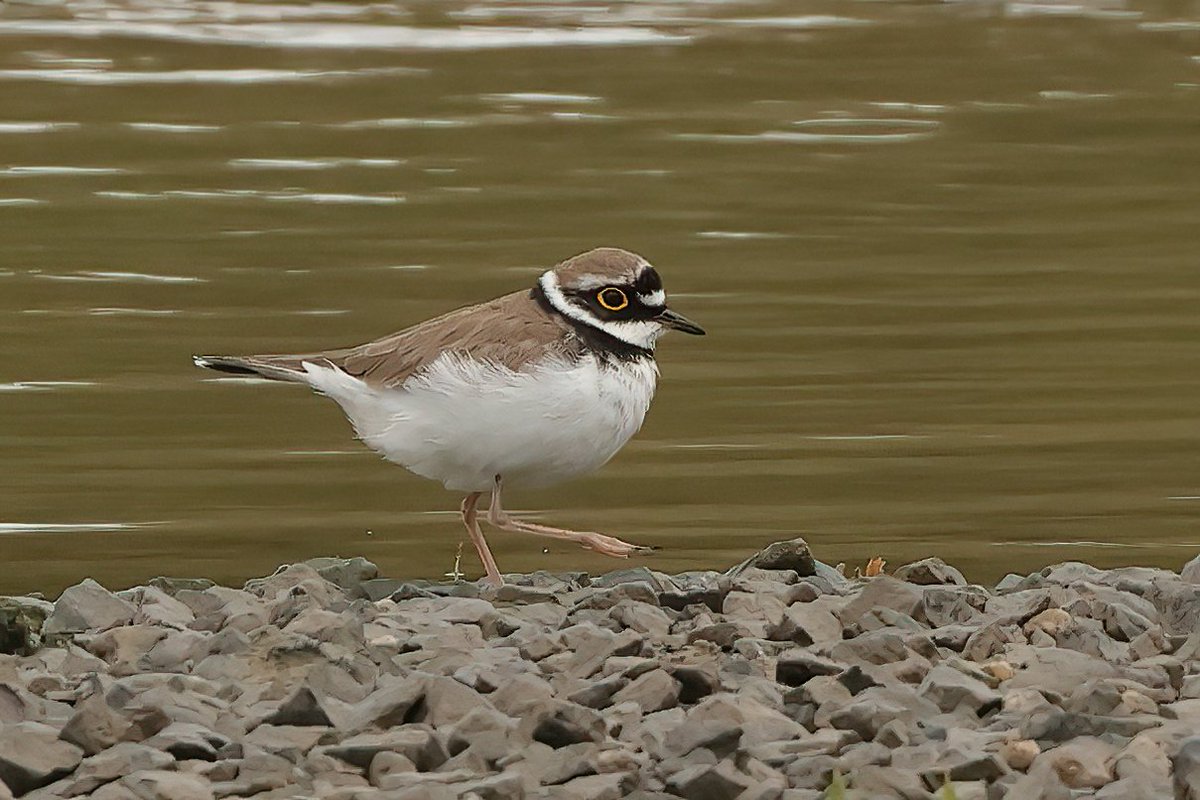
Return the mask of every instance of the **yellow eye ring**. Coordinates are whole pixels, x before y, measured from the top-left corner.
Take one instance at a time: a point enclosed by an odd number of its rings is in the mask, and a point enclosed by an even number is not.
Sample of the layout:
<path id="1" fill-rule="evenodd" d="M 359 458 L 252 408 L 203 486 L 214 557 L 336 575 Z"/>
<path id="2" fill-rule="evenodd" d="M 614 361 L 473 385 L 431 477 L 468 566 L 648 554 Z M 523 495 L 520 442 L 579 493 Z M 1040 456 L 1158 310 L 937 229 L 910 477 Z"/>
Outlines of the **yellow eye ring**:
<path id="1" fill-rule="evenodd" d="M 597 293 L 597 301 L 606 309 L 612 311 L 619 311 L 625 309 L 629 303 L 627 296 L 622 290 L 614 287 L 608 287 Z"/>

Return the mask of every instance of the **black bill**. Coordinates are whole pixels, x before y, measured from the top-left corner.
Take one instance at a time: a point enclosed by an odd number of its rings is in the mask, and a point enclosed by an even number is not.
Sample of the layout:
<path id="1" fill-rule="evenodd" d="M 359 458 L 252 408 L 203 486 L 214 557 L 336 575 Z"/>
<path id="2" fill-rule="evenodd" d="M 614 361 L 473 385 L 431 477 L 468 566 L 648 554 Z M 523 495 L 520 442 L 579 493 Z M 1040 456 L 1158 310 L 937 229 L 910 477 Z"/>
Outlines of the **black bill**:
<path id="1" fill-rule="evenodd" d="M 686 333 L 694 335 L 705 335 L 705 330 L 695 323 L 683 316 L 667 308 L 656 318 L 661 322 L 668 327 Z"/>

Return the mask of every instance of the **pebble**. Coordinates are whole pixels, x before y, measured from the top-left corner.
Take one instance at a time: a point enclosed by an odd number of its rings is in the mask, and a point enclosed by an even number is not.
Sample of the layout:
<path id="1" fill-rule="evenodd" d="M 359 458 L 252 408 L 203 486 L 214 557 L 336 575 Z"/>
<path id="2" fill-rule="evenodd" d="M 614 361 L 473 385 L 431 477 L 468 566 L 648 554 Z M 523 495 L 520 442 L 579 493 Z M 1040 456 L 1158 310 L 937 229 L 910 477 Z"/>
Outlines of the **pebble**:
<path id="1" fill-rule="evenodd" d="M 316 558 L 234 588 L 172 577 L 116 594 L 86 579 L 51 603 L 35 598 L 0 598 L 0 798 L 127 800 L 314 797 L 320 800 L 581 800 L 695 798 L 699 800 L 819 800 L 838 770 L 858 797 L 929 798 L 949 776 L 957 798 L 1141 800 L 1171 796 L 1200 800 L 1200 588 L 1200 557 L 1178 574 L 1144 567 L 1104 571 L 1076 561 L 1006 578 L 992 588 L 969 585 L 957 570 L 934 557 L 902 566 L 892 575 L 850 580 L 816 560 L 799 539 L 772 545 L 729 570 L 666 575 L 640 566 L 589 579 L 584 573 L 512 575 L 503 587 L 391 579 L 365 559 Z"/>

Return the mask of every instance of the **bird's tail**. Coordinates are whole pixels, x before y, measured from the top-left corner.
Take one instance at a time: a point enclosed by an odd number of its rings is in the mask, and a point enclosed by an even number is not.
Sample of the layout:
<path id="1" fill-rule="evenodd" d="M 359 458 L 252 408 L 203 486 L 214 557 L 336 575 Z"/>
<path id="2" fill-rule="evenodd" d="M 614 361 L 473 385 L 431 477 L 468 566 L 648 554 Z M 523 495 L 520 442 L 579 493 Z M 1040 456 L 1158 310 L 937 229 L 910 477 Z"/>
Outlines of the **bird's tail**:
<path id="1" fill-rule="evenodd" d="M 196 366 L 236 375 L 252 375 L 274 380 L 302 383 L 308 383 L 308 377 L 303 365 L 304 357 L 294 356 L 276 356 L 270 355 L 256 356 L 193 355 L 193 361 Z"/>

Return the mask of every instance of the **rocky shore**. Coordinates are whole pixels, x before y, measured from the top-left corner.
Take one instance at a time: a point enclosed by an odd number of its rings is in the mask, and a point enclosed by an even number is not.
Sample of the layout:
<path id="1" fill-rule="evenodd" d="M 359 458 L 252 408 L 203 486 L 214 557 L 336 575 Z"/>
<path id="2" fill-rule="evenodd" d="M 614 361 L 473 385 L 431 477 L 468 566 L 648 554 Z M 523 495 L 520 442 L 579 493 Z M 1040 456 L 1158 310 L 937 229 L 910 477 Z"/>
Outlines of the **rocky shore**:
<path id="1" fill-rule="evenodd" d="M 503 587 L 390 580 L 364 559 L 320 559 L 288 566 L 236 590 L 201 580 L 165 579 L 116 594 L 89 580 L 67 589 L 55 603 L 31 597 L 0 598 L 0 797 L 189 800 L 232 797 L 361 800 L 687 798 L 691 800 L 817 800 L 823 798 L 1200 799 L 1200 559 L 1176 572 L 1135 567 L 1104 571 L 1079 563 L 1061 564 L 981 588 L 935 558 L 904 566 L 891 574 L 851 580 L 814 560 L 800 539 L 774 545 L 730 570 L 667 575 L 639 566 L 592 578 L 582 573 L 511 575 Z"/>

